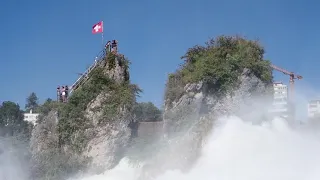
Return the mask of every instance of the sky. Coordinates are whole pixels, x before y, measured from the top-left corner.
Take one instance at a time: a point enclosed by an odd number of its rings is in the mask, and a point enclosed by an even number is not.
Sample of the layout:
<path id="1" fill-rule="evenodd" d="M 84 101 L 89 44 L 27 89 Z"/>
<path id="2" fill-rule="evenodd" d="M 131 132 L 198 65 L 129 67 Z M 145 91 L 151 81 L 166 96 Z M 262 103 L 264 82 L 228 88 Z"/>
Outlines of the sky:
<path id="1" fill-rule="evenodd" d="M 318 53 L 320 49 L 320 25 L 318 20 L 320 3 L 314 0 L 305 1 L 299 0 L 226 0 L 222 1 L 206 0 L 193 1 L 189 0 L 144 0 L 130 1 L 119 0 L 115 1 L 107 0 L 61 0 L 49 1 L 1 0 L 0 5 L 0 81 L 2 85 L 0 91 L 0 101 L 9 100 L 20 104 L 24 108 L 27 96 L 32 92 L 36 92 L 41 102 L 48 98 L 56 99 L 56 86 L 61 85 L 71 85 L 78 77 L 77 73 L 83 72 L 93 61 L 95 56 L 102 49 L 102 41 L 101 34 L 92 34 L 91 29 L 94 24 L 102 20 L 104 21 L 104 41 L 117 39 L 119 43 L 119 52 L 125 54 L 132 63 L 130 67 L 131 82 L 139 85 L 144 91 L 139 101 L 151 101 L 159 107 L 163 104 L 163 97 L 168 73 L 174 72 L 182 61 L 180 57 L 191 47 L 197 44 L 204 44 L 210 37 L 239 34 L 253 40 L 257 38 L 266 49 L 266 58 L 276 65 L 301 75 L 305 78 L 295 83 L 298 105 L 306 111 L 306 101 L 318 97 L 320 86 L 320 77 Z M 281 73 L 275 72 L 274 79 L 288 84 L 289 77 Z"/>

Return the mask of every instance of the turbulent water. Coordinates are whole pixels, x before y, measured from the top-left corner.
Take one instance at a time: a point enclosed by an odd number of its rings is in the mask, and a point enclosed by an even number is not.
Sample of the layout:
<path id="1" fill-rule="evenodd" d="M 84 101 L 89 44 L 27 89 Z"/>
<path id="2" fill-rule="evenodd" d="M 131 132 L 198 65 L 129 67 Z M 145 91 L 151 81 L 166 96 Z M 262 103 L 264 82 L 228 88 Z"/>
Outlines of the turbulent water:
<path id="1" fill-rule="evenodd" d="M 0 137 L 0 180 L 27 180 L 28 175 L 28 168 L 29 164 L 25 163 L 24 159 L 23 158 L 25 154 L 25 144 L 21 143 L 22 142 L 16 143 L 13 138 L 6 138 Z"/>
<path id="2" fill-rule="evenodd" d="M 291 180 L 320 180 L 320 135 L 318 134 L 320 127 L 303 125 L 293 128 L 281 119 L 276 119 L 270 122 L 266 122 L 261 125 L 253 125 L 252 123 L 243 121 L 235 116 L 230 118 L 221 119 L 215 124 L 213 133 L 207 139 L 203 146 L 201 157 L 194 166 L 192 170 L 187 173 L 183 173 L 179 171 L 168 171 L 155 178 L 158 180 L 193 180 L 197 179 L 206 180 Z M 124 158 L 117 167 L 103 174 L 84 177 L 76 180 L 136 180 L 140 173 L 141 169 L 131 167 Z M 0 152 L 0 180 L 22 180 L 28 175 L 23 172 L 27 164 L 21 165 L 15 157 L 2 152 Z M 1 148 L 8 149 L 7 145 Z"/>
<path id="3" fill-rule="evenodd" d="M 197 163 L 191 171 L 187 173 L 182 173 L 179 171 L 168 171 L 155 179 L 160 180 L 174 180 L 178 179 L 189 180 L 199 179 L 204 180 L 295 180 L 320 180 L 320 138 L 314 129 L 310 129 L 307 127 L 292 129 L 283 119 L 276 119 L 261 125 L 253 125 L 249 122 L 245 122 L 235 116 L 230 118 L 220 119 L 219 124 L 215 126 L 214 131 L 207 140 L 202 149 L 202 155 Z M 141 170 L 130 167 L 124 158 L 119 165 L 112 170 L 100 175 L 91 176 L 80 179 L 82 180 L 133 180 L 137 178 Z"/>

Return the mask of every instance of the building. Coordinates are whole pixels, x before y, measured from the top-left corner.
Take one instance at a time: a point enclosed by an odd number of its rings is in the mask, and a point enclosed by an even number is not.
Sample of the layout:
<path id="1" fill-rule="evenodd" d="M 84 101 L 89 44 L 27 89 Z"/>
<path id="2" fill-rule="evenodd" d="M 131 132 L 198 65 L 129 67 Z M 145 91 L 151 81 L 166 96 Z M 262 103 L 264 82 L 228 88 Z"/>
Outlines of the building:
<path id="1" fill-rule="evenodd" d="M 32 110 L 32 108 L 29 113 L 24 113 L 24 120 L 32 123 L 35 125 L 36 123 L 36 121 L 39 115 L 38 113 L 33 113 Z"/>
<path id="2" fill-rule="evenodd" d="M 312 100 L 308 102 L 308 118 L 313 118 L 316 114 L 320 114 L 320 99 L 316 100 Z"/>
<path id="3" fill-rule="evenodd" d="M 273 85 L 274 92 L 273 101 L 272 107 L 270 111 L 273 115 L 288 118 L 290 114 L 290 108 L 288 98 L 288 86 L 280 82 L 275 82 Z"/>

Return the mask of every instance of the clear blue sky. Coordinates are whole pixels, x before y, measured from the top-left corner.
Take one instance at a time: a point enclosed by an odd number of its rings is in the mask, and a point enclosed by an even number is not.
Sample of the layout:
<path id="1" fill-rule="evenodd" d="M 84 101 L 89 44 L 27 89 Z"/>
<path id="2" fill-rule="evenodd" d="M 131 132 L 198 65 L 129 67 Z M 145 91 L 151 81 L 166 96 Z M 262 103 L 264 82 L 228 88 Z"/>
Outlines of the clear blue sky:
<path id="1" fill-rule="evenodd" d="M 319 71 L 320 33 L 319 19 L 320 15 L 320 2 L 296 0 L 226 0 L 222 1 L 204 0 L 193 1 L 189 0 L 152 0 L 128 1 L 92 0 L 45 1 L 35 0 L 30 1 L 18 0 L 2 0 L 0 4 L 0 56 L 1 60 L 0 71 L 0 80 L 1 84 L 0 95 L 0 100 L 10 100 L 19 103 L 23 108 L 27 97 L 32 91 L 36 92 L 41 101 L 49 97 L 55 98 L 56 86 L 62 84 L 71 85 L 77 78 L 77 72 L 83 72 L 87 65 L 91 64 L 95 56 L 101 49 L 101 36 L 91 34 L 91 26 L 101 20 L 104 21 L 105 39 L 117 39 L 119 43 L 119 51 L 127 56 L 132 62 L 130 71 L 133 84 L 137 83 L 145 91 L 140 101 L 150 101 L 161 107 L 167 73 L 174 71 L 181 62 L 180 58 L 188 48 L 196 44 L 203 44 L 208 38 L 223 34 L 240 34 L 252 39 L 259 39 L 267 50 L 266 58 L 270 59 L 274 64 L 303 75 L 304 79 L 296 83 L 297 93 L 302 92 L 304 97 L 311 98 L 316 95 L 320 85 Z M 275 73 L 275 79 L 288 83 L 288 77 L 279 73 Z M 304 86 L 311 89 L 305 91 Z M 306 108 L 302 102 L 302 107 Z"/>

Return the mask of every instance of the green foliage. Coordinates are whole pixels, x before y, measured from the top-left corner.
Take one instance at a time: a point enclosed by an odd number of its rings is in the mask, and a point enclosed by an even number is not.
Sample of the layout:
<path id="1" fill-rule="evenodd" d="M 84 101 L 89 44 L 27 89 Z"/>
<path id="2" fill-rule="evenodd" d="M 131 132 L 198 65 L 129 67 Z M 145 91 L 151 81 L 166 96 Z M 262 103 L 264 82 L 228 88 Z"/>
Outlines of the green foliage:
<path id="1" fill-rule="evenodd" d="M 127 58 L 123 56 L 118 56 L 119 64 L 120 66 L 124 68 L 124 69 L 128 71 L 131 63 L 128 59 L 129 58 Z"/>
<path id="2" fill-rule="evenodd" d="M 108 66 L 108 70 L 114 69 L 116 65 L 116 55 L 112 53 L 109 53 L 107 56 Z"/>
<path id="3" fill-rule="evenodd" d="M 104 104 L 104 113 L 105 119 L 104 117 L 104 122 L 99 122 L 102 123 L 102 124 L 111 120 L 117 116 L 122 108 L 127 108 L 127 110 L 132 111 L 134 105 L 136 100 L 136 96 L 138 96 L 140 92 L 142 92 L 140 88 L 136 85 L 125 83 L 122 84 L 113 84 L 113 85 L 109 87 L 110 92 L 112 92 L 112 93 L 107 99 Z"/>
<path id="4" fill-rule="evenodd" d="M 39 108 L 40 115 L 38 121 L 43 126 L 47 126 L 44 130 L 49 128 L 49 124 L 51 120 L 44 122 L 44 117 L 48 115 L 52 111 L 58 111 L 59 120 L 57 125 L 57 129 L 54 128 L 51 133 L 55 130 L 58 133 L 54 135 L 57 141 L 47 139 L 46 145 L 52 147 L 47 149 L 42 150 L 37 159 L 42 160 L 36 163 L 38 167 L 33 168 L 39 170 L 34 174 L 41 179 L 59 179 L 67 177 L 71 173 L 84 168 L 86 166 L 86 162 L 76 160 L 77 155 L 66 154 L 61 148 L 66 145 L 71 148 L 71 152 L 76 153 L 80 153 L 86 145 L 89 139 L 85 134 L 85 130 L 91 127 L 91 123 L 85 118 L 84 113 L 89 103 L 94 99 L 102 92 L 108 89 L 113 82 L 108 77 L 103 74 L 103 68 L 97 68 L 89 74 L 90 78 L 88 82 L 72 93 L 67 103 L 62 103 L 48 99 Z M 41 136 L 46 136 L 47 132 L 43 132 Z M 50 160 L 50 164 L 45 163 Z"/>
<path id="5" fill-rule="evenodd" d="M 29 138 L 32 129 L 32 125 L 29 123 L 23 120 L 24 118 L 23 111 L 21 110 L 19 105 L 13 102 L 8 101 L 4 101 L 6 102 L 3 102 L 0 108 L 0 135 L 2 136 L 6 135 L 13 136 L 24 136 L 25 138 Z"/>
<path id="6" fill-rule="evenodd" d="M 264 49 L 258 42 L 245 39 L 241 37 L 224 36 L 220 36 L 215 39 L 210 39 L 206 44 L 206 46 L 195 46 L 189 49 L 185 55 L 181 58 L 185 59 L 180 69 L 175 73 L 169 75 L 165 97 L 170 103 L 181 97 L 184 91 L 184 86 L 188 83 L 192 83 L 202 81 L 207 84 L 212 92 L 218 93 L 218 95 L 223 95 L 229 90 L 237 86 L 239 81 L 239 77 L 245 68 L 249 69 L 251 73 L 258 77 L 264 82 L 268 83 L 272 81 L 272 75 L 269 61 L 263 59 Z"/>
<path id="7" fill-rule="evenodd" d="M 116 55 L 112 53 L 108 53 L 110 54 L 107 54 L 106 58 L 105 58 L 107 66 L 106 68 L 109 70 L 113 70 L 116 66 L 117 62 L 118 64 L 118 65 L 124 69 L 124 77 L 125 81 L 129 81 L 130 77 L 129 76 L 129 67 L 131 63 L 129 60 L 122 55 Z"/>
<path id="8" fill-rule="evenodd" d="M 90 81 L 83 86 L 76 90 L 71 96 L 68 101 L 68 105 L 72 106 L 73 107 L 80 107 L 80 109 L 85 110 L 89 102 L 93 100 L 95 98 L 103 91 L 107 89 L 107 88 L 114 82 L 110 79 L 105 75 L 104 76 L 103 69 L 101 68 L 97 68 L 91 72 L 90 75 Z"/>
<path id="9" fill-rule="evenodd" d="M 56 180 L 67 179 L 73 173 L 75 173 L 82 169 L 87 165 L 84 159 L 79 159 L 68 151 L 61 149 L 60 143 L 58 138 L 57 127 L 55 116 L 55 111 L 61 107 L 62 103 L 58 103 L 50 100 L 45 102 L 41 107 L 40 105 L 41 115 L 39 118 L 39 124 L 35 128 L 33 132 L 33 136 L 30 142 L 30 147 L 32 154 L 32 179 L 39 180 L 45 179 Z M 44 121 L 42 113 L 46 113 L 46 117 L 45 121 Z"/>
<path id="10" fill-rule="evenodd" d="M 141 91 L 138 85 L 130 84 L 128 71 L 129 61 L 122 56 L 117 56 L 109 53 L 89 75 L 88 81 L 71 94 L 67 103 L 61 103 L 53 101 L 49 99 L 42 105 L 39 108 L 40 115 L 39 118 L 39 122 L 42 125 L 53 123 L 48 121 L 44 122 L 43 120 L 52 110 L 58 112 L 59 120 L 57 126 L 54 131 L 57 131 L 54 136 L 51 132 L 52 139 L 50 140 L 46 137 L 49 132 L 42 132 L 41 136 L 45 136 L 47 140 L 46 145 L 51 144 L 53 147 L 46 150 L 42 150 L 42 154 L 39 154 L 39 159 L 44 160 L 50 159 L 50 164 L 37 163 L 40 166 L 34 169 L 40 169 L 38 177 L 43 179 L 58 179 L 62 177 L 66 177 L 71 173 L 84 168 L 87 164 L 89 159 L 76 158 L 79 157 L 77 154 L 82 152 L 93 135 L 89 129 L 94 127 L 91 120 L 88 120 L 85 116 L 86 110 L 94 111 L 97 110 L 104 113 L 98 125 L 102 125 L 108 122 L 118 120 L 117 115 L 119 115 L 121 110 L 125 109 L 131 111 L 136 101 L 136 96 L 138 96 Z M 117 82 L 109 77 L 106 73 L 115 69 L 117 62 L 121 68 L 125 68 L 124 82 Z M 91 103 L 95 101 L 98 96 L 102 106 L 95 109 L 88 109 Z M 66 152 L 60 148 L 63 147 L 68 147 Z M 54 132 L 51 129 L 47 131 Z M 69 153 L 70 158 L 69 159 L 67 153 Z"/>
<path id="11" fill-rule="evenodd" d="M 135 85 L 130 84 L 126 82 L 120 84 L 109 78 L 104 73 L 103 68 L 96 68 L 90 75 L 90 80 L 85 84 L 75 91 L 70 97 L 68 103 L 61 105 L 59 109 L 59 136 L 61 143 L 68 143 L 68 144 L 73 142 L 72 146 L 76 152 L 80 152 L 86 145 L 88 139 L 85 135 L 84 131 L 93 125 L 88 121 L 84 115 L 84 111 L 88 108 L 88 104 L 93 100 L 100 94 L 106 93 L 111 95 L 106 98 L 106 102 L 103 105 L 103 111 L 106 118 L 105 118 L 100 123 L 104 123 L 110 120 L 118 114 L 120 107 L 125 107 L 130 108 L 135 101 L 136 96 L 141 90 Z"/>
<path id="12" fill-rule="evenodd" d="M 110 83 L 108 78 L 102 75 L 102 70 L 96 69 L 90 74 L 91 78 L 90 81 L 73 93 L 69 99 L 69 102 L 66 104 L 62 104 L 59 109 L 59 122 L 58 126 L 59 136 L 60 142 L 63 144 L 67 143 L 76 142 L 75 144 L 72 144 L 73 150 L 76 152 L 81 152 L 82 148 L 86 145 L 83 141 L 84 137 L 77 136 L 77 141 L 71 141 L 75 135 L 79 131 L 83 131 L 89 127 L 90 127 L 90 123 L 87 120 L 84 115 L 84 111 L 85 111 L 89 102 L 96 98 L 103 89 L 107 87 L 105 85 Z M 81 135 L 85 135 L 82 132 Z"/>
<path id="13" fill-rule="evenodd" d="M 162 121 L 162 112 L 151 102 L 139 102 L 141 103 L 136 103 L 134 107 L 134 114 L 135 114 L 138 121 L 145 122 L 149 122 Z"/>
<path id="14" fill-rule="evenodd" d="M 25 107 L 26 111 L 30 111 L 31 108 L 34 111 L 32 112 L 37 112 L 37 109 L 39 105 L 38 104 L 38 98 L 36 94 L 37 93 L 32 92 L 26 100 L 26 103 Z"/>
<path id="15" fill-rule="evenodd" d="M 45 116 L 47 116 L 50 111 L 54 110 L 58 110 L 61 105 L 59 102 L 55 101 L 52 101 L 50 98 L 46 100 L 42 105 L 38 107 L 39 116 L 37 122 L 37 123 L 41 123 L 43 120 Z"/>
<path id="16" fill-rule="evenodd" d="M 54 101 L 50 98 L 47 98 L 45 102 L 45 103 L 49 103 Z"/>

